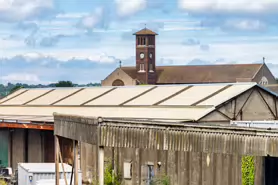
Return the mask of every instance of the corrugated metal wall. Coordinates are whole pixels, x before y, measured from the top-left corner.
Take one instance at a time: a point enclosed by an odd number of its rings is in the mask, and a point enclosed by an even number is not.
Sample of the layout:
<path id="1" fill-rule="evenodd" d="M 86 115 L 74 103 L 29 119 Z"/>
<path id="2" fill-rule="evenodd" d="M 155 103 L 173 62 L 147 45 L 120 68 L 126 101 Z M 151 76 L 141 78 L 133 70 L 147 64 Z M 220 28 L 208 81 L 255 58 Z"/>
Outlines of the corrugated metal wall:
<path id="1" fill-rule="evenodd" d="M 54 138 L 53 131 L 44 131 L 44 137 L 43 141 L 44 145 L 44 162 L 54 162 L 55 160 L 55 155 Z"/>
<path id="2" fill-rule="evenodd" d="M 0 159 L 2 163 L 3 166 L 7 167 L 9 164 L 9 130 L 0 130 Z"/>
<path id="3" fill-rule="evenodd" d="M 153 172 L 155 178 L 167 175 L 170 179 L 172 185 L 221 185 L 225 184 L 230 185 L 241 185 L 241 156 L 225 154 L 209 154 L 198 152 L 161 151 L 142 149 L 115 148 L 115 155 L 116 171 L 119 171 L 122 175 L 124 172 L 124 162 L 128 161 L 132 161 L 132 179 L 124 179 L 124 185 L 135 184 L 146 184 L 148 177 L 147 169 L 149 164 L 153 164 Z M 95 160 L 91 160 L 96 157 L 95 154 L 96 147 L 93 147 L 83 144 L 82 150 L 81 163 L 83 175 L 83 180 L 93 179 L 97 177 L 97 170 Z M 112 160 L 112 155 L 111 148 L 105 148 L 105 161 Z M 160 161 L 161 167 L 157 166 Z M 261 185 L 263 184 L 256 183 L 256 185 Z"/>

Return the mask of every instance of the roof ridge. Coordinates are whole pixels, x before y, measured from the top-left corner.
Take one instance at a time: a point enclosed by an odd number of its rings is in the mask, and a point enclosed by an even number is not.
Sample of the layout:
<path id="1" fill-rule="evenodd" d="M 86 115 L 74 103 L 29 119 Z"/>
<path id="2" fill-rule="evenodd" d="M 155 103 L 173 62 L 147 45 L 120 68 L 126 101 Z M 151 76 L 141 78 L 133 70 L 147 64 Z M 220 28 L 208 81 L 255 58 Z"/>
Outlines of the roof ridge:
<path id="1" fill-rule="evenodd" d="M 259 68 L 252 78 L 252 81 L 260 71 L 265 64 L 264 63 L 259 65 L 261 66 Z"/>
<path id="2" fill-rule="evenodd" d="M 186 65 L 188 64 L 182 65 L 167 65 L 155 66 L 158 67 L 176 67 L 187 66 L 185 67 L 190 66 L 223 66 L 223 65 L 227 66 L 231 66 L 244 65 L 260 65 L 262 64 L 249 63 L 245 63 L 243 64 L 211 64 L 199 65 L 195 64 L 197 65 Z"/>

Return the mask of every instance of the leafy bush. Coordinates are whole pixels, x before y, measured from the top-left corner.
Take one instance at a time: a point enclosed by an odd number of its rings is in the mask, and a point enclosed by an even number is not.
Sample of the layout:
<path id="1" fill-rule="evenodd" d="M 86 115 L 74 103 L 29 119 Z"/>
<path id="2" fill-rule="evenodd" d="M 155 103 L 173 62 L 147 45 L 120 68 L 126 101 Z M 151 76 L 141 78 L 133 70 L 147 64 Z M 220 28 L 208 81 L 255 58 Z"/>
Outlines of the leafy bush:
<path id="1" fill-rule="evenodd" d="M 121 175 L 119 174 L 114 174 L 116 173 L 113 174 L 112 162 L 110 161 L 109 161 L 106 166 L 105 168 L 104 177 L 104 184 L 107 185 L 120 185 L 121 183 Z M 113 181 L 113 177 L 114 179 L 114 184 Z"/>
<path id="2" fill-rule="evenodd" d="M 4 180 L 0 180 L 0 185 L 7 185 L 7 184 Z"/>
<path id="3" fill-rule="evenodd" d="M 153 185 L 170 185 L 170 180 L 169 176 L 165 175 L 161 175 L 163 176 L 155 177 L 150 184 Z"/>
<path id="4" fill-rule="evenodd" d="M 255 170 L 254 161 L 254 157 L 252 156 L 246 156 L 242 157 L 242 185 L 254 185 Z"/>

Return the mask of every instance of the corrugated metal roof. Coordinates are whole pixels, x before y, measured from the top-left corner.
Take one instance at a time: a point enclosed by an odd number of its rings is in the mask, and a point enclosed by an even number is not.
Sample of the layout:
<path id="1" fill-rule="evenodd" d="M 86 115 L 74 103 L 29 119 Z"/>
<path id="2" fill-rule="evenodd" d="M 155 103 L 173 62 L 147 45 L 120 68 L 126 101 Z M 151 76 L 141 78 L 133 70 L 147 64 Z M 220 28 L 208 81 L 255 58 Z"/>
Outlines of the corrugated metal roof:
<path id="1" fill-rule="evenodd" d="M 35 116 L 31 119 L 43 120 L 45 118 L 49 119 L 55 112 L 63 114 L 72 114 L 84 116 L 97 116 L 119 118 L 119 117 L 128 118 L 172 119 L 185 120 L 196 120 L 214 110 L 214 107 L 256 86 L 256 83 L 237 83 L 233 84 L 208 84 L 190 85 L 146 86 L 101 87 L 79 88 L 61 88 L 39 89 L 22 89 L 6 97 L 2 104 L 0 101 L 0 116 L 11 115 L 10 117 L 23 116 Z"/>

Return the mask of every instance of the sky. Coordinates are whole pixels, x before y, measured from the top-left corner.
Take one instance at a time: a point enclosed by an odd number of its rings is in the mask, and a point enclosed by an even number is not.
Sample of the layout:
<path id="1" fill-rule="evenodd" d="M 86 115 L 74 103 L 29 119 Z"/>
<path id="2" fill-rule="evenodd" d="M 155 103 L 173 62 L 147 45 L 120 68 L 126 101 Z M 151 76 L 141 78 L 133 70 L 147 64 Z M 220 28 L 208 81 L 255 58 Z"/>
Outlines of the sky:
<path id="1" fill-rule="evenodd" d="M 274 75 L 278 77 L 278 0 L 147 0 L 0 0 L 0 83 L 17 82 L 32 84 L 45 84 L 55 82 L 59 80 L 70 80 L 77 83 L 99 82 L 117 68 L 121 59 L 123 67 L 135 65 L 135 39 L 133 33 L 145 27 L 151 29 L 159 34 L 156 40 L 156 65 L 189 65 L 243 63 L 255 63 L 262 62 L 262 58 L 266 57 L 266 62 Z"/>

